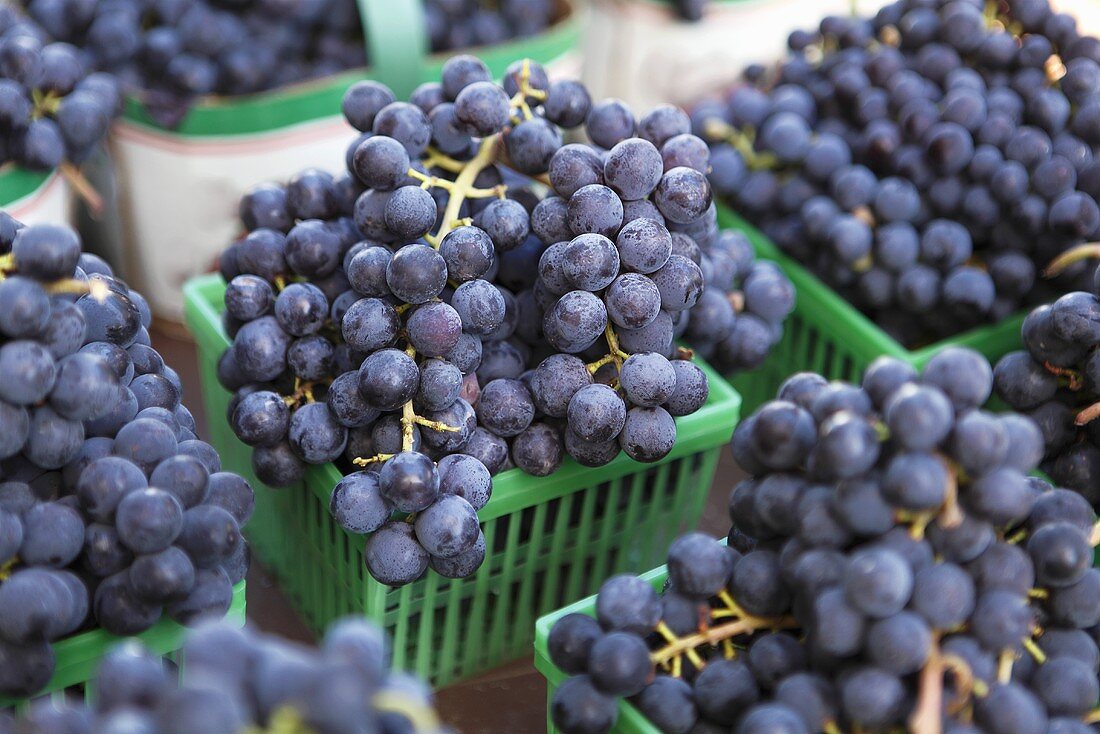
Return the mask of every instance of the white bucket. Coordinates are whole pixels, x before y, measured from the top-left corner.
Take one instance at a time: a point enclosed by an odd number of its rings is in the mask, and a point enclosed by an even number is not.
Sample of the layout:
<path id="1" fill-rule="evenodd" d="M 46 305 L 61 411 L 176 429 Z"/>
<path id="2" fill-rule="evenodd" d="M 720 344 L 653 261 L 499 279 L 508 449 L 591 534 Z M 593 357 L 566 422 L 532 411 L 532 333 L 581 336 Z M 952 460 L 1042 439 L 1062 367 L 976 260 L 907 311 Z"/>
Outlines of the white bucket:
<path id="1" fill-rule="evenodd" d="M 785 54 L 787 37 L 792 30 L 814 28 L 822 17 L 831 14 L 847 14 L 853 9 L 850 0 L 714 0 L 706 5 L 704 17 L 695 23 L 679 20 L 667 0 L 592 0 L 583 28 L 581 48 L 584 54 L 584 81 L 595 100 L 614 96 L 627 102 L 639 116 L 661 102 L 686 105 L 715 90 L 733 84 L 748 64 L 773 62 Z M 856 4 L 859 13 L 870 13 L 887 3 L 882 0 L 862 0 Z"/>
<path id="2" fill-rule="evenodd" d="M 23 224 L 54 223 L 62 223 L 71 224 L 73 211 L 71 190 L 69 184 L 59 172 L 55 170 L 47 174 L 37 174 L 21 170 L 13 170 L 0 175 L 0 188 L 8 188 L 7 184 L 13 184 L 6 194 L 9 199 L 1 208 Z"/>
<path id="3" fill-rule="evenodd" d="M 336 172 L 344 167 L 344 153 L 356 132 L 338 115 L 265 132 L 243 135 L 191 137 L 148 127 L 123 119 L 114 126 L 112 151 L 121 191 L 121 213 L 127 238 L 125 266 L 129 281 L 145 295 L 156 315 L 174 321 L 182 321 L 183 305 L 182 286 L 187 279 L 214 268 L 219 254 L 239 232 L 238 203 L 244 191 L 262 182 L 284 179 L 308 166 Z"/>

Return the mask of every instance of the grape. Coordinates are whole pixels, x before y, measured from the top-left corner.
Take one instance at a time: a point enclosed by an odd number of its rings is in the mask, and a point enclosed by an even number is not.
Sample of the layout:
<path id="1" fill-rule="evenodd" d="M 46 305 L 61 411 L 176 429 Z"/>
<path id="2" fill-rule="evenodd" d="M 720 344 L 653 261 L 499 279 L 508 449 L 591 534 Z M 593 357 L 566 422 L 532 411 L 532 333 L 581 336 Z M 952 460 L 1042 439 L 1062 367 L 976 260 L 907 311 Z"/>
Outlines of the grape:
<path id="1" fill-rule="evenodd" d="M 258 391 L 245 396 L 237 405 L 230 419 L 234 433 L 244 442 L 251 446 L 269 446 L 278 443 L 286 434 L 289 424 L 290 411 L 287 405 L 278 394 L 270 391 Z"/>
<path id="2" fill-rule="evenodd" d="M 379 477 L 379 486 L 381 494 L 401 512 L 415 512 L 428 508 L 439 495 L 439 475 L 435 466 L 425 455 L 410 451 L 403 451 L 384 464 Z"/>
<path id="3" fill-rule="evenodd" d="M 395 295 L 409 303 L 424 303 L 440 294 L 446 283 L 447 273 L 447 266 L 442 256 L 431 248 L 423 245 L 413 244 L 402 248 L 395 253 L 387 268 L 386 281 L 389 287 Z"/>
<path id="4" fill-rule="evenodd" d="M 416 538 L 433 557 L 446 559 L 455 557 L 472 549 L 480 534 L 476 511 L 464 498 L 451 494 L 443 494 L 429 507 L 418 514 L 415 525 Z"/>
<path id="5" fill-rule="evenodd" d="M 570 80 L 554 81 L 547 90 L 547 97 L 544 104 L 544 111 L 548 119 L 565 128 L 573 128 L 578 126 L 586 120 L 591 108 L 591 101 L 587 90 L 578 82 Z"/>
<path id="6" fill-rule="evenodd" d="M 569 229 L 576 235 L 591 233 L 612 237 L 616 235 L 623 223 L 623 204 L 613 190 L 601 184 L 590 184 L 580 188 L 568 198 L 566 218 Z"/>
<path id="7" fill-rule="evenodd" d="M 635 405 L 652 408 L 663 404 L 673 396 L 677 386 L 677 374 L 670 361 L 658 354 L 650 352 L 632 355 L 624 362 L 620 372 L 620 384 L 627 399 Z"/>
<path id="8" fill-rule="evenodd" d="M 450 231 L 441 242 L 439 252 L 445 260 L 449 277 L 461 283 L 484 276 L 494 262 L 493 240 L 482 228 L 470 226 L 460 226 Z M 349 268 L 349 278 L 351 273 Z"/>
<path id="9" fill-rule="evenodd" d="M 564 352 L 571 353 L 580 352 L 587 348 L 603 333 L 607 319 L 607 312 L 602 300 L 587 291 L 571 291 L 563 296 L 545 315 L 543 327 L 547 338 L 552 345 Z"/>
<path id="10" fill-rule="evenodd" d="M 183 511 L 178 501 L 170 494 L 162 490 L 150 488 L 133 490 L 118 503 L 116 521 L 121 542 L 136 553 L 154 553 L 165 549 L 178 537 L 184 525 Z"/>
<path id="11" fill-rule="evenodd" d="M 472 457 L 461 454 L 452 454 L 439 461 L 437 465 L 440 476 L 440 494 L 453 494 L 463 498 L 477 511 L 486 505 L 491 495 L 492 484 L 489 472 L 483 464 Z"/>
<path id="12" fill-rule="evenodd" d="M 429 566 L 437 573 L 446 578 L 460 579 L 472 576 L 483 564 L 486 552 L 485 540 L 484 535 L 479 532 L 477 539 L 474 544 L 469 550 L 449 558 L 442 558 L 434 557 L 429 558 Z"/>
<path id="13" fill-rule="evenodd" d="M 644 462 L 655 462 L 668 455 L 675 443 L 675 424 L 670 414 L 661 407 L 647 408 L 638 407 L 628 410 L 623 430 L 619 437 L 619 442 L 624 452 L 634 460 Z"/>
<path id="14" fill-rule="evenodd" d="M 412 399 L 418 386 L 419 378 L 419 370 L 411 357 L 395 349 L 383 349 L 372 354 L 364 361 L 358 372 L 359 391 L 367 405 L 374 409 L 386 411 L 393 410 Z"/>
<path id="15" fill-rule="evenodd" d="M 701 713 L 709 719 L 722 724 L 732 724 L 750 706 L 758 701 L 759 693 L 757 685 L 749 668 L 743 662 L 727 660 L 719 660 L 707 666 L 696 679 L 693 687 L 696 701 Z"/>
<path id="16" fill-rule="evenodd" d="M 846 714 L 862 726 L 877 727 L 885 727 L 896 721 L 901 715 L 903 708 L 904 689 L 900 680 L 890 673 L 874 667 L 866 667 L 858 670 L 845 680 L 840 692 L 842 707 Z"/>
<path id="17" fill-rule="evenodd" d="M 629 696 L 638 693 L 644 688 L 652 674 L 652 663 L 649 658 L 649 652 L 643 640 L 635 635 L 623 632 L 611 632 L 596 639 L 589 654 L 587 664 L 593 683 L 601 690 L 614 696 Z"/>
<path id="18" fill-rule="evenodd" d="M 567 679 L 555 691 L 551 699 L 550 708 L 551 717 L 555 725 L 565 731 L 589 734 L 610 731 L 618 717 L 617 703 L 613 697 L 601 692 L 586 674 Z"/>
<path id="19" fill-rule="evenodd" d="M 366 566 L 371 575 L 381 583 L 393 586 L 397 586 L 409 583 L 420 577 L 428 567 L 428 554 L 416 540 L 412 526 L 405 523 L 390 521 L 368 537 L 364 552 Z"/>
<path id="20" fill-rule="evenodd" d="M 63 568 L 71 564 L 79 554 L 84 544 L 84 525 L 76 510 L 59 503 L 41 503 L 29 509 L 22 517 L 22 542 L 18 549 L 19 557 L 22 562 L 31 566 Z"/>
<path id="21" fill-rule="evenodd" d="M 1007 683 L 993 686 L 988 696 L 984 698 L 976 708 L 975 718 L 985 731 L 996 732 L 1018 731 L 1023 732 L 1041 732 L 1046 730 L 1047 718 L 1039 701 L 1025 689 L 1015 683 Z"/>

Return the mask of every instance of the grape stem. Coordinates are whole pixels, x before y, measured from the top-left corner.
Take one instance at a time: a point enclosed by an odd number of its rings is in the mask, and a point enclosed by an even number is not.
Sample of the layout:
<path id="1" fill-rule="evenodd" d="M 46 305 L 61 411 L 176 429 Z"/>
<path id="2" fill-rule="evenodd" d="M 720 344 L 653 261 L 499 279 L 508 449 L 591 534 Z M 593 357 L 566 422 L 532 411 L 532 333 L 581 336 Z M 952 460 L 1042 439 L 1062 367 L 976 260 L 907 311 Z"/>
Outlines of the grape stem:
<path id="1" fill-rule="evenodd" d="M 732 617 L 733 621 L 711 627 L 703 627 L 697 633 L 682 637 L 675 635 L 662 621 L 656 629 L 670 644 L 653 652 L 651 658 L 654 664 L 665 666 L 670 662 L 673 666 L 674 676 L 681 656 L 685 654 L 698 669 L 706 663 L 697 657 L 696 648 L 708 644 L 712 646 L 729 642 L 731 638 L 757 629 L 790 627 L 797 626 L 797 622 L 791 617 L 781 617 L 765 618 L 748 614 L 737 604 L 729 593 L 723 589 L 717 595 L 725 607 L 711 612 L 712 619 Z"/>
<path id="2" fill-rule="evenodd" d="M 739 152 L 751 170 L 772 170 L 778 168 L 778 160 L 774 154 L 767 152 L 760 152 L 754 149 L 755 131 L 749 126 L 739 129 L 718 118 L 708 118 L 703 125 L 706 136 L 714 140 L 727 142 Z"/>
<path id="3" fill-rule="evenodd" d="M 662 664 L 688 651 L 707 644 L 716 645 L 727 639 L 759 629 L 791 627 L 798 625 L 792 617 L 763 618 L 747 616 L 746 617 L 709 628 L 688 636 L 680 637 L 675 641 L 651 654 L 651 658 L 655 664 Z"/>
<path id="4" fill-rule="evenodd" d="M 1083 381 L 1080 372 L 1069 368 L 1060 367 L 1048 361 L 1042 363 L 1046 370 L 1057 377 L 1066 379 L 1068 383 L 1067 386 L 1071 391 L 1078 391 L 1082 389 L 1083 385 Z"/>
<path id="5" fill-rule="evenodd" d="M 373 696 L 372 703 L 376 710 L 386 712 L 393 712 L 401 715 L 412 723 L 414 732 L 431 732 L 440 730 L 440 723 L 434 710 L 425 706 L 419 701 L 398 691 L 392 690 L 383 690 Z"/>
<path id="6" fill-rule="evenodd" d="M 940 652 L 938 639 L 933 641 L 929 657 L 919 675 L 919 690 L 917 702 L 909 719 L 909 730 L 918 734 L 940 734 L 942 729 L 943 689 L 945 669 L 944 657 Z"/>
<path id="7" fill-rule="evenodd" d="M 1071 265 L 1087 259 L 1100 259 L 1100 241 L 1078 245 L 1061 254 L 1053 260 L 1041 274 L 1045 277 L 1054 277 L 1060 274 Z"/>
<path id="8" fill-rule="evenodd" d="M 1010 649 L 1005 648 L 1000 654 L 998 659 L 997 676 L 998 683 L 1006 683 L 1010 682 L 1013 668 L 1016 657 L 1016 653 Z"/>
<path id="9" fill-rule="evenodd" d="M 457 219 L 462 205 L 470 192 L 475 190 L 473 184 L 478 175 L 495 160 L 500 139 L 499 133 L 482 140 L 477 153 L 464 167 L 455 179 L 443 216 L 441 229 L 434 235 L 439 242 L 452 230 Z"/>
<path id="10" fill-rule="evenodd" d="M 0 564 L 0 582 L 7 580 L 11 576 L 18 561 L 18 557 L 15 556 L 5 562 Z"/>
<path id="11" fill-rule="evenodd" d="M 91 183 L 77 167 L 68 162 L 62 162 L 59 167 L 61 173 L 80 197 L 87 205 L 92 218 L 97 220 L 103 215 L 105 208 L 104 200 Z"/>
<path id="12" fill-rule="evenodd" d="M 353 464 L 360 467 L 365 467 L 371 464 L 383 462 L 392 458 L 396 454 L 384 453 L 380 453 L 370 457 L 357 457 L 351 460 Z"/>
<path id="13" fill-rule="evenodd" d="M 518 90 L 510 100 L 510 106 L 518 109 L 522 120 L 532 119 L 533 114 L 527 101 L 528 97 L 540 101 L 545 101 L 547 94 L 544 90 L 535 89 L 530 86 L 531 68 L 531 59 L 524 58 L 517 81 Z M 513 116 L 514 121 L 519 121 Z"/>
<path id="14" fill-rule="evenodd" d="M 251 725 L 242 730 L 242 734 L 311 734 L 311 730 L 305 723 L 300 713 L 293 705 L 285 704 L 274 711 L 269 718 L 269 724 L 265 727 L 257 724 Z"/>
<path id="15" fill-rule="evenodd" d="M 1088 712 L 1083 718 L 1083 722 L 1087 724 L 1093 724 L 1100 723 L 1100 707 L 1097 707 Z"/>
<path id="16" fill-rule="evenodd" d="M 1076 425 L 1083 426 L 1100 417 L 1100 402 L 1097 402 L 1086 408 L 1077 414 L 1075 421 Z"/>
<path id="17" fill-rule="evenodd" d="M 453 173 L 460 173 L 466 164 L 466 163 L 445 155 L 437 150 L 429 147 L 422 161 L 426 168 L 438 168 Z"/>
<path id="18" fill-rule="evenodd" d="M 1094 524 L 1090 536 L 1090 543 L 1093 547 L 1100 546 L 1100 520 Z"/>
<path id="19" fill-rule="evenodd" d="M 1030 637 L 1026 637 L 1022 639 L 1022 644 L 1025 650 L 1041 665 L 1045 663 L 1047 659 L 1046 655 L 1036 642 Z"/>
<path id="20" fill-rule="evenodd" d="M 294 392 L 290 395 L 283 397 L 284 402 L 289 406 L 293 407 L 305 403 L 311 403 L 315 401 L 312 390 L 315 383 L 303 381 L 295 377 Z"/>
<path id="21" fill-rule="evenodd" d="M 439 421 L 433 421 L 416 413 L 411 399 L 403 405 L 401 421 L 402 429 L 402 451 L 413 451 L 414 439 L 413 433 L 415 425 L 421 425 L 437 431 L 450 432 L 459 432 L 461 428 L 448 425 Z M 417 355 L 415 348 L 410 344 L 404 352 L 414 360 Z"/>

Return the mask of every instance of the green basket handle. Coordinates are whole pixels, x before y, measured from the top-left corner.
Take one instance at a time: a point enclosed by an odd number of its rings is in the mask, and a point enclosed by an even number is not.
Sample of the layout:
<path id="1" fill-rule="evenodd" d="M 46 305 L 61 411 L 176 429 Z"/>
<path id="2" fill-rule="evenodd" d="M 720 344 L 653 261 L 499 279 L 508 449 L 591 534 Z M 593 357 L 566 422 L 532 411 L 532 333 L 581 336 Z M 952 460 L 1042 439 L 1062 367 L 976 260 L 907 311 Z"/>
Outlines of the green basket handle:
<path id="1" fill-rule="evenodd" d="M 357 0 L 369 57 L 370 74 L 391 88 L 399 100 L 405 99 L 421 81 L 427 49 L 424 27 L 424 14 L 421 0 Z"/>

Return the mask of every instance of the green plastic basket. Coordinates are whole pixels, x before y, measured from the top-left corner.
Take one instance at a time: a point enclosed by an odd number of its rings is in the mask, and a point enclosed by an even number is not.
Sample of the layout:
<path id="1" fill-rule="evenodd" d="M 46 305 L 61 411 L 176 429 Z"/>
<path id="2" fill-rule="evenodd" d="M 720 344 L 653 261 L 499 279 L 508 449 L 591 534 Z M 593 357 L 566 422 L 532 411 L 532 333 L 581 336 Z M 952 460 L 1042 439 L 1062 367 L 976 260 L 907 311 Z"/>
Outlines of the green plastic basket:
<path id="1" fill-rule="evenodd" d="M 429 571 L 423 579 L 395 590 L 378 583 L 366 572 L 362 559 L 364 537 L 346 533 L 329 517 L 329 496 L 341 473 L 333 464 L 310 468 L 302 485 L 279 489 L 266 488 L 251 472 L 251 450 L 236 439 L 224 418 L 230 396 L 216 381 L 216 362 L 229 343 L 220 319 L 225 284 L 218 275 L 193 279 L 185 288 L 187 321 L 196 339 L 210 435 L 227 468 L 249 477 L 256 490 L 256 510 L 247 530 L 255 554 L 276 574 L 293 603 L 316 631 L 342 615 L 361 613 L 384 627 L 393 641 L 395 666 L 409 669 L 438 686 L 475 674 L 528 652 L 536 617 L 595 591 L 602 580 L 614 572 L 646 570 L 661 561 L 673 538 L 697 524 L 722 448 L 728 443 L 739 414 L 740 397 L 705 364 L 712 391 L 706 405 L 697 413 L 677 420 L 678 442 L 669 456 L 654 465 L 641 465 L 622 455 L 606 466 L 589 470 L 569 460 L 552 476 L 537 479 L 515 469 L 495 476 L 492 500 L 480 511 L 488 550 L 482 570 L 467 580 L 449 580 Z"/>
<path id="2" fill-rule="evenodd" d="M 950 346 L 967 347 L 980 352 L 993 362 L 1021 345 L 1020 329 L 1026 313 L 1017 314 L 995 325 L 981 327 L 916 350 L 908 350 L 793 259 L 785 255 L 757 229 L 726 207 L 719 205 L 718 213 L 720 227 L 744 231 L 751 241 L 759 257 L 774 261 L 783 269 L 794 285 L 797 293 L 797 307 L 785 323 L 783 336 L 764 365 L 759 369 L 732 377 L 730 381 L 743 397 L 745 415 L 774 397 L 781 382 L 797 371 L 817 372 L 828 378 L 859 382 L 863 371 L 877 357 L 887 355 L 907 361 L 919 370 L 939 351 Z"/>
<path id="3" fill-rule="evenodd" d="M 82 695 L 94 695 L 90 685 L 86 685 L 94 676 L 105 653 L 124 638 L 115 636 L 101 629 L 94 629 L 62 640 L 54 644 L 57 662 L 54 675 L 49 683 L 41 692 L 27 699 L 7 699 L 0 696 L 0 709 L 7 707 L 23 709 L 32 701 L 48 696 L 63 697 L 69 694 L 74 687 L 82 688 Z M 165 616 L 150 629 L 134 637 L 153 653 L 173 658 L 182 646 L 187 628 Z M 227 620 L 238 626 L 243 626 L 245 622 L 246 600 L 246 581 L 241 581 L 234 588 L 233 600 L 226 616 Z"/>
<path id="4" fill-rule="evenodd" d="M 547 681 L 547 711 L 546 730 L 547 734 L 561 734 L 554 725 L 550 715 L 550 703 L 555 691 L 569 676 L 552 662 L 549 655 L 547 644 L 549 634 L 556 621 L 562 617 L 572 613 L 580 613 L 595 618 L 596 596 L 590 596 L 538 619 L 536 624 L 534 665 Z M 618 703 L 618 720 L 609 734 L 662 734 L 653 724 L 626 699 L 620 699 Z M 659 594 L 664 587 L 667 577 L 667 570 L 665 566 L 661 566 L 639 576 L 650 584 Z"/>

